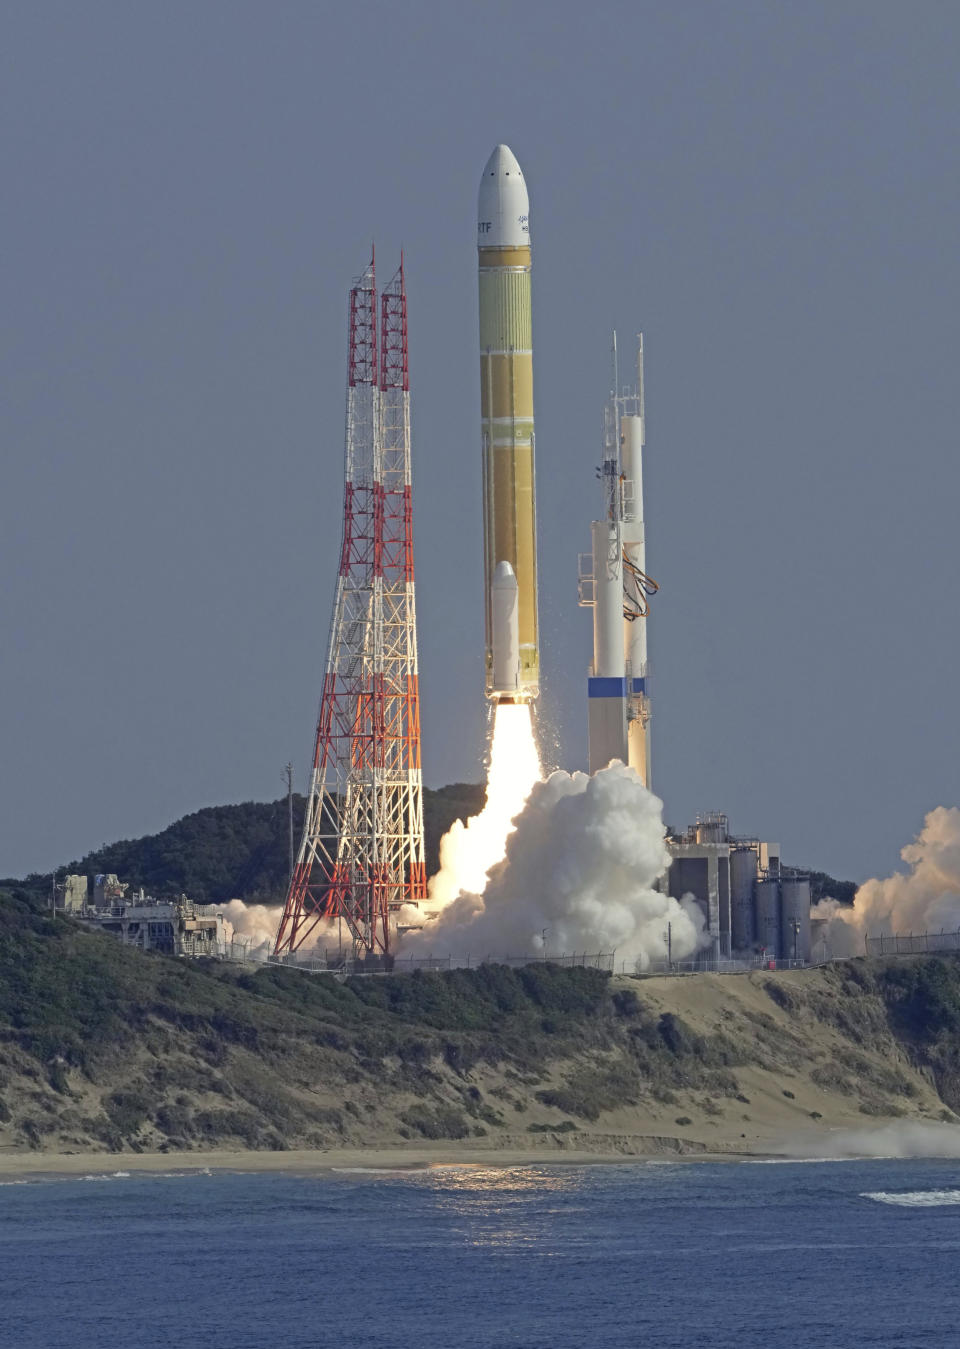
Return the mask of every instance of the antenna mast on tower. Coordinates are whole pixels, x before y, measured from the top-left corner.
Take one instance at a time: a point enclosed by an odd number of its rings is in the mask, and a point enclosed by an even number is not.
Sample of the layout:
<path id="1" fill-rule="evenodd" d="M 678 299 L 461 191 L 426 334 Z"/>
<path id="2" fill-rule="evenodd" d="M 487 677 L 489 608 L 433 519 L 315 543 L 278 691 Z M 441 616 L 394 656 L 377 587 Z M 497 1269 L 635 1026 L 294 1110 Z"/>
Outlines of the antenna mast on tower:
<path id="1" fill-rule="evenodd" d="M 394 914 L 405 904 L 416 904 L 426 897 L 413 551 L 407 309 L 403 264 L 377 301 L 374 260 L 350 290 L 343 535 L 326 670 L 318 720 L 303 835 L 275 945 L 275 954 L 291 954 L 308 942 L 323 921 L 339 918 L 348 925 L 356 957 L 387 957 L 391 954 Z"/>

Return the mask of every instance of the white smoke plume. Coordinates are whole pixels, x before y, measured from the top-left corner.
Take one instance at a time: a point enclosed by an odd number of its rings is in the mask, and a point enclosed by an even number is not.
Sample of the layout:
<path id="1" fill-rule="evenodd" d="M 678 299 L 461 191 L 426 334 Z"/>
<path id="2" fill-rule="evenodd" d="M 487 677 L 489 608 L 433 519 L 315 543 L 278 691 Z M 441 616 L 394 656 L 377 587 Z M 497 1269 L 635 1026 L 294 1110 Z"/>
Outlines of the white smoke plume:
<path id="1" fill-rule="evenodd" d="M 513 820 L 521 811 L 534 785 L 541 777 L 540 763 L 529 707 L 522 704 L 499 704 L 496 708 L 484 809 L 466 822 L 456 820 L 440 842 L 439 872 L 430 879 L 428 889 L 430 909 L 444 908 L 464 892 L 483 892 L 489 868 L 503 859 Z"/>
<path id="2" fill-rule="evenodd" d="M 867 880 L 858 890 L 852 908 L 843 907 L 833 900 L 823 900 L 813 911 L 813 917 L 828 919 L 827 942 L 832 954 L 837 956 L 863 954 L 863 936 L 895 933 L 957 931 L 960 927 L 960 808 L 938 807 L 927 814 L 923 828 L 915 841 L 902 849 L 901 856 L 910 868 L 909 872 L 896 872 L 887 878 Z"/>
<path id="3" fill-rule="evenodd" d="M 506 858 L 491 868 L 482 893 L 461 893 L 422 931 L 405 936 L 405 954 L 540 955 L 544 953 L 616 952 L 616 959 L 645 967 L 654 959 L 666 958 L 668 923 L 674 960 L 683 960 L 705 944 L 701 911 L 691 898 L 680 902 L 652 888 L 669 865 L 661 802 L 644 787 L 636 771 L 617 762 L 593 776 L 558 771 L 534 786 L 506 841 Z"/>
<path id="4" fill-rule="evenodd" d="M 835 1129 L 826 1134 L 820 1130 L 811 1130 L 777 1141 L 777 1152 L 787 1156 L 804 1160 L 874 1158 L 960 1158 L 960 1129 L 954 1124 L 919 1121 L 899 1121 L 895 1123 L 859 1129 Z M 925 1193 L 932 1195 L 938 1193 L 932 1190 Z"/>
<path id="5" fill-rule="evenodd" d="M 282 907 L 257 904 L 247 904 L 239 899 L 233 899 L 220 908 L 228 925 L 227 934 L 228 944 L 233 937 L 243 940 L 250 955 L 264 957 L 272 951 L 278 927 L 283 911 Z"/>
<path id="6" fill-rule="evenodd" d="M 244 944 L 249 958 L 263 960 L 272 953 L 284 906 L 248 904 L 239 899 L 234 899 L 219 907 L 227 923 L 227 942 L 236 937 L 237 945 Z M 301 952 L 303 956 L 320 954 L 327 948 L 335 952 L 344 933 L 338 932 L 337 920 L 324 920 L 313 929 Z M 350 942 L 349 932 L 345 934 L 346 945 Z"/>

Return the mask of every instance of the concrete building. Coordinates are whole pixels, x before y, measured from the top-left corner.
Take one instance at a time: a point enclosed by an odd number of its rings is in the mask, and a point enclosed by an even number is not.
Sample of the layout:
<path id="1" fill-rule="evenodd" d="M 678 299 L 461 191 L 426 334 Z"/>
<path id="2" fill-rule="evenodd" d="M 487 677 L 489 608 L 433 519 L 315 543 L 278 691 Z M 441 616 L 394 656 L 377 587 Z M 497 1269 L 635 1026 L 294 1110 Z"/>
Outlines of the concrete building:
<path id="1" fill-rule="evenodd" d="M 115 936 L 125 944 L 146 951 L 156 951 L 171 955 L 195 958 L 201 956 L 219 957 L 225 954 L 227 942 L 223 915 L 212 906 L 196 905 L 185 896 L 175 900 L 156 900 L 142 892 L 128 899 L 125 894 L 128 887 L 123 884 L 119 897 L 115 896 L 110 903 L 91 906 L 74 915 L 81 921 L 98 930 Z"/>
<path id="2" fill-rule="evenodd" d="M 55 907 L 67 913 L 78 913 L 86 909 L 88 902 L 89 885 L 87 876 L 75 874 L 68 874 L 63 881 L 57 884 L 55 891 Z"/>
<path id="3" fill-rule="evenodd" d="M 667 879 L 667 892 L 678 900 L 690 894 L 701 909 L 712 944 L 702 953 L 708 962 L 751 955 L 774 960 L 809 961 L 811 952 L 810 881 L 805 873 L 782 868 L 779 843 L 731 835 L 726 814 L 711 812 L 700 816 L 682 835 L 668 832 L 667 843 L 672 859 Z"/>

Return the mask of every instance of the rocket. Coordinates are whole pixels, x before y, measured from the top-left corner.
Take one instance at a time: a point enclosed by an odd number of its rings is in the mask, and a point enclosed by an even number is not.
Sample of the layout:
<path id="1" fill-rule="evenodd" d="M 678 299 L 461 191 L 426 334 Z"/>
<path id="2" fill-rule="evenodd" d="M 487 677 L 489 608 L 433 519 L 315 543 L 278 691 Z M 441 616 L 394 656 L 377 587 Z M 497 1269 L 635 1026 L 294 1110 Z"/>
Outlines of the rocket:
<path id="1" fill-rule="evenodd" d="M 478 234 L 480 371 L 483 484 L 486 696 L 494 702 L 530 702 L 539 695 L 539 675 L 531 299 L 531 260 L 528 193 L 521 168 L 508 146 L 496 146 L 483 171 L 478 196 Z"/>
<path id="2" fill-rule="evenodd" d="M 580 605 L 593 608 L 594 655 L 588 679 L 589 770 L 592 775 L 615 758 L 635 768 L 648 788 L 651 780 L 649 721 L 650 710 L 646 620 L 650 598 L 659 587 L 646 573 L 645 536 L 642 481 L 645 432 L 642 335 L 638 336 L 637 385 L 633 390 L 620 391 L 616 339 L 613 335 L 613 392 L 605 410 L 603 463 L 598 472 L 603 490 L 603 517 L 591 523 L 591 553 L 580 555 L 579 582 Z"/>

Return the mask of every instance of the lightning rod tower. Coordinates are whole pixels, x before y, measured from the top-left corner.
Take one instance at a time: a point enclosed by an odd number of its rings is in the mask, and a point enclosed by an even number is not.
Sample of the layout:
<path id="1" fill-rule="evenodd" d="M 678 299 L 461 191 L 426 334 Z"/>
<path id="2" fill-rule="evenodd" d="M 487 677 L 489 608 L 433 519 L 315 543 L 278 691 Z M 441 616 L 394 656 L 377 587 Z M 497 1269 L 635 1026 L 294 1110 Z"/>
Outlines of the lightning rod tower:
<path id="1" fill-rule="evenodd" d="M 350 289 L 343 536 L 303 834 L 275 944 L 275 954 L 292 954 L 311 940 L 325 921 L 340 919 L 348 928 L 356 958 L 387 957 L 391 954 L 393 915 L 403 906 L 426 898 L 413 548 L 407 309 L 402 257 L 399 270 L 377 299 L 374 259 Z"/>

